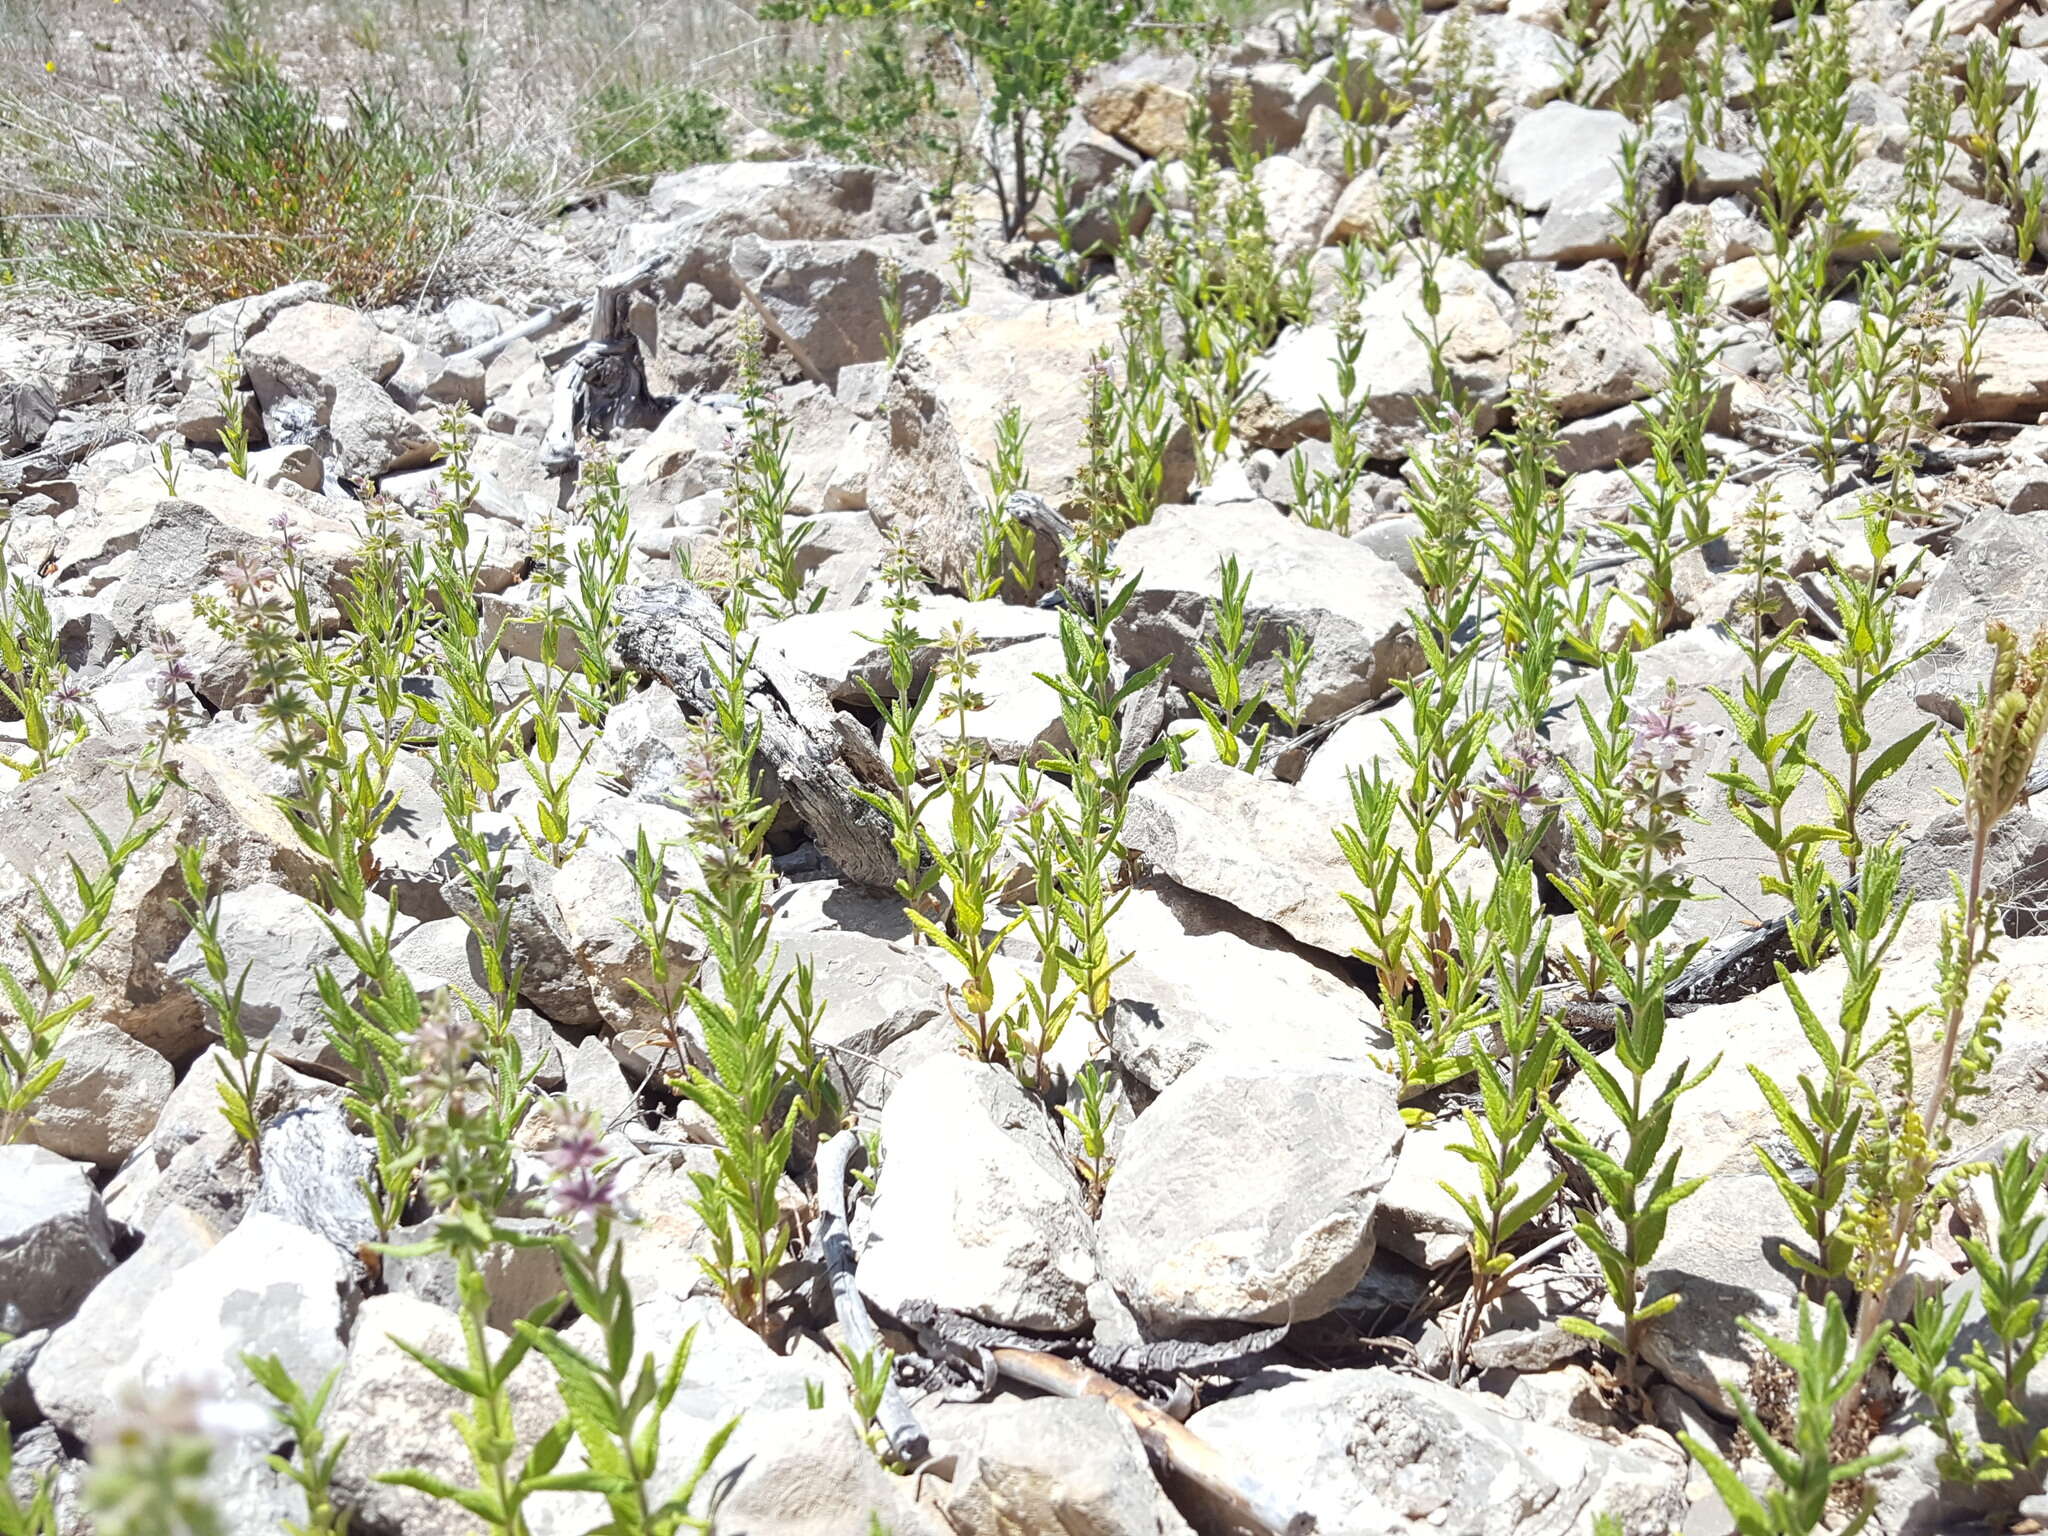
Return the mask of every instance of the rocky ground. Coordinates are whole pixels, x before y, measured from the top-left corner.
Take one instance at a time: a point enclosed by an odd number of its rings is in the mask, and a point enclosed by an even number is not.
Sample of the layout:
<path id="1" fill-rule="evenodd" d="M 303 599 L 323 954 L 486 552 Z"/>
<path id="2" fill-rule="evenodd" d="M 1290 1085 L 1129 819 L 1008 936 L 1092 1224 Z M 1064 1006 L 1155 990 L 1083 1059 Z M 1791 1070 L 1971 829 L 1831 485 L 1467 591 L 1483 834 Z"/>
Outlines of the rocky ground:
<path id="1" fill-rule="evenodd" d="M 1942 916 L 1971 874 L 1969 813 L 1946 745 L 1989 675 L 1986 623 L 2048 621 L 2048 332 L 2038 262 L 1957 117 L 1938 178 L 1938 276 L 1887 321 L 1878 291 L 1921 236 L 1911 224 L 1916 80 L 1967 88 L 2008 6 L 1855 0 L 1837 20 L 1849 67 L 1835 247 L 1800 350 L 1784 343 L 1783 142 L 1743 115 L 1762 96 L 1726 80 L 1729 120 L 1705 142 L 1676 81 L 1629 102 L 1626 56 L 1571 59 L 1561 6 L 1432 13 L 1413 90 L 1440 105 L 1381 120 L 1382 169 L 1360 169 L 1333 15 L 1245 28 L 1214 57 L 1141 53 L 1084 81 L 1059 159 L 1098 247 L 969 223 L 903 175 L 814 157 L 698 165 L 529 233 L 538 284 L 360 312 L 312 283 L 210 307 L 159 341 L 96 340 L 88 330 L 0 331 L 0 504 L 7 507 L 0 1397 L 19 1497 L 51 1496 L 48 1527 L 246 1532 L 306 1520 L 304 1427 L 281 1423 L 243 1358 L 267 1354 L 308 1392 L 330 1382 L 322 1488 L 367 1536 L 441 1536 L 487 1521 L 427 1489 L 378 1480 L 406 1468 L 469 1485 L 453 1414 L 475 1406 L 405 1348 L 459 1357 L 466 1318 L 502 1349 L 527 1317 L 586 1347 L 601 1336 L 561 1290 L 562 1104 L 596 1115 L 638 1347 L 688 1368 L 661 1422 L 658 1478 L 679 1480 L 710 1446 L 697 1508 L 725 1532 L 1592 1531 L 1738 1527 L 1702 1446 L 1765 1492 L 1779 1484 L 1737 1409 L 1789 1438 L 1788 1378 L 1760 1338 L 1801 1319 L 1800 1228 L 1758 1149 L 1814 1181 L 1753 1073 L 1825 1075 L 1815 1038 L 1866 1003 L 1932 1075 L 1941 1048 Z M 1473 1317 L 1472 1068 L 1419 1078 L 1391 1022 L 1368 913 L 1413 912 L 1424 879 L 1375 895 L 1334 832 L 1355 824 L 1354 775 L 1408 776 L 1437 589 L 1446 400 L 1483 436 L 1467 578 L 1493 592 L 1512 542 L 1514 434 L 1554 414 L 1536 501 L 1556 512 L 1560 563 L 1528 580 L 1612 601 L 1595 649 L 1636 651 L 1624 757 L 1659 707 L 1682 723 L 1683 840 L 1656 865 L 1691 896 L 1654 938 L 1675 957 L 1662 1072 L 1710 1061 L 1670 1129 L 1685 1197 L 1638 1287 L 1681 1303 L 1644 1323 L 1632 1363 L 1565 1323 L 1621 1326 L 1592 1247 L 1611 1213 L 1566 1126 L 1610 1148 L 1623 1136 L 1585 1061 L 1615 1066 L 1621 996 L 1574 986 L 1577 879 L 1611 672 L 1552 650 L 1539 730 L 1514 727 L 1512 664 L 1526 649 L 1489 595 L 1455 630 L 1471 641 L 1454 715 L 1481 722 L 1429 816 L 1483 927 L 1516 865 L 1534 866 L 1546 1028 L 1564 1032 L 1511 1278 Z M 1101 959 L 1119 962 L 1072 992 L 1051 913 L 1074 868 L 1037 852 L 1047 807 L 1076 805 L 1071 629 L 1102 525 L 1106 392 L 1137 391 L 1128 362 L 1148 283 L 1109 209 L 1134 189 L 1157 238 L 1257 198 L 1274 269 L 1306 280 L 1299 312 L 1260 339 L 1216 446 L 1157 416 L 1149 515 L 1110 527 L 1100 552 L 1132 586 L 1105 628 L 1116 678 L 1159 670 L 1116 711 L 1121 824 L 1109 824 Z M 699 721 L 719 703 L 717 604 L 746 603 L 739 690 L 773 807 L 763 976 L 801 979 L 778 1047 L 806 1094 L 768 1196 L 790 1245 L 756 1316 L 719 1284 L 703 1187 L 734 1137 L 684 1071 L 735 1071 L 679 996 L 730 997 L 688 895 L 717 885 Z M 1875 751 L 1909 747 L 1859 801 L 1861 837 L 1902 851 L 1899 888 L 1916 903 L 1879 969 L 1793 956 L 1778 861 L 1717 775 L 1753 772 L 1740 721 L 1710 693 L 1749 674 L 1746 636 L 1843 653 L 1854 591 L 1874 592 L 1887 657 L 1843 730 L 1837 679 L 1789 648 L 1780 729 L 1813 713 L 1787 823 L 1827 822 Z M 1924 1220 L 1885 1300 L 1974 1296 L 1995 1223 L 1987 1159 L 2048 1126 L 2048 824 L 2012 809 L 1984 858 L 2004 937 L 2002 1051 L 1930 1160 Z M 1975 1484 L 1939 1466 L 1926 1399 L 1879 1365 L 1856 1453 L 1892 1454 L 1830 1507 L 1748 1530 L 2037 1528 L 2038 1455 L 2014 1481 Z M 1456 15 L 1482 78 L 1486 230 L 1445 254 L 1401 228 L 1418 120 L 1452 100 L 1432 70 Z M 435 1224 L 463 1206 L 430 1031 L 474 1009 L 453 1052 L 464 1091 L 513 1106 L 499 1232 L 460 1261 Z M 954 803 L 993 827 L 986 925 L 950 865 L 906 918 L 886 805 L 922 800 L 924 868 L 962 847 Z M 1239 672 L 1264 702 L 1227 746 L 1201 714 L 1233 559 L 1251 581 Z M 1524 765 L 1546 834 L 1516 855 L 1453 808 Z M 1498 1041 L 1496 975 L 1454 913 L 1416 940 L 1438 967 L 1470 963 L 1462 1023 Z M 563 1413 L 556 1374 L 530 1353 L 504 1385 L 502 1423 L 523 1452 Z M 412 998 L 385 1069 L 336 1026 L 338 999 Z M 1665 576 L 1630 531 L 1646 501 L 1697 487 L 1702 537 L 1671 533 Z M 766 441 L 786 529 L 806 529 L 778 587 L 772 540 L 741 523 Z M 1049 1050 L 975 1041 L 975 1021 L 1067 996 Z M 1190 111 L 1237 112 L 1251 159 L 1190 172 Z M 892 766 L 886 706 L 923 678 L 972 694 L 905 727 L 908 778 Z M 455 559 L 478 640 L 479 707 L 448 660 L 452 589 L 431 574 Z M 1042 564 L 976 592 L 973 566 L 1003 528 L 1037 526 Z M 879 1409 L 834 1346 L 876 1326 L 902 1397 Z M 2048 69 L 2048 22 L 2012 18 L 2009 116 Z M 596 655 L 553 617 L 610 550 Z M 536 1492 L 525 1529 L 603 1524 L 588 1489 Z M 153 1446 L 197 1443 L 205 1459 L 119 1505 Z M 571 466 L 608 461 L 624 537 L 606 538 Z M 883 637 L 907 592 L 923 639 L 900 693 Z M 619 365 L 617 419 L 576 418 L 574 380 Z M 1403 18 L 1361 8 L 1348 47 L 1391 59 Z M 1659 284 L 1702 272 L 1692 357 Z M 1673 397 L 1692 388 L 1699 459 L 1672 462 Z M 980 1003 L 962 944 L 1001 931 Z M 254 1044 L 247 1135 L 222 1112 Z M 1894 548 L 1874 550 L 1861 512 L 1884 496 Z M 970 664 L 932 643 L 955 623 L 978 642 Z M 282 716 L 297 688 L 331 736 Z"/>

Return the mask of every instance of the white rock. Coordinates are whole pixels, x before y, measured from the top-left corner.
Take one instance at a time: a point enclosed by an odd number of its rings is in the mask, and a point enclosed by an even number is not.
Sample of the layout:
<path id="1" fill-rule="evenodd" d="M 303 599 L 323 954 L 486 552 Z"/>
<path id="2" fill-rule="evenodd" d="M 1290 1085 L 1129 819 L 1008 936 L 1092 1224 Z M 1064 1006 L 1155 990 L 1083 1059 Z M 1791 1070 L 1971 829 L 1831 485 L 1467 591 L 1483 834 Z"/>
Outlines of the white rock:
<path id="1" fill-rule="evenodd" d="M 1078 1182 L 1053 1144 L 1043 1107 L 1025 1095 L 1008 1071 L 954 1057 L 934 1057 L 907 1072 L 889 1100 L 882 1122 L 883 1162 L 869 1236 L 857 1270 L 862 1291 L 885 1311 L 915 1299 L 1005 1326 L 1061 1332 L 1082 1328 L 1087 1318 L 1086 1293 L 1097 1272 L 1088 1220 L 1080 1204 Z"/>
<path id="2" fill-rule="evenodd" d="M 1141 782 L 1132 797 L 1123 839 L 1131 850 L 1178 885 L 1215 898 L 1252 917 L 1272 923 L 1301 944 L 1346 959 L 1363 936 L 1342 892 L 1358 888 L 1331 830 L 1343 816 L 1328 800 L 1218 764 L 1205 764 L 1177 774 L 1163 772 Z"/>
<path id="3" fill-rule="evenodd" d="M 1318 1521 L 1318 1530 L 1409 1536 L 1564 1536 L 1590 1527 L 1595 1514 L 1615 1517 L 1626 1536 L 1669 1536 L 1686 1512 L 1686 1462 L 1674 1447 L 1648 1440 L 1625 1450 L 1561 1429 L 1529 1424 L 1494 1410 L 1482 1394 L 1380 1368 L 1324 1372 L 1227 1399 L 1192 1416 L 1188 1428 Z"/>
<path id="4" fill-rule="evenodd" d="M 1628 132 L 1628 120 L 1619 112 L 1598 111 L 1565 101 L 1553 101 L 1517 120 L 1502 147 L 1495 175 L 1501 190 L 1529 213 L 1544 212 L 1561 189 L 1586 174 L 1610 169 Z"/>
<path id="5" fill-rule="evenodd" d="M 319 973 L 327 970 L 346 989 L 358 978 L 314 904 L 279 886 L 267 882 L 223 895 L 219 909 L 221 943 L 229 970 L 229 991 L 242 987 L 241 1027 L 253 1042 L 267 1042 L 271 1055 L 291 1066 L 338 1074 L 345 1068 L 331 1041 L 319 994 Z M 188 936 L 168 962 L 167 974 L 179 983 L 206 982 L 207 975 L 197 936 Z M 210 1033 L 214 1022 L 209 1011 L 207 1017 Z"/>
<path id="6" fill-rule="evenodd" d="M 20 1334 L 66 1322 L 93 1287 L 114 1268 L 113 1233 L 98 1192 L 83 1167 L 35 1146 L 0 1146 L 0 1333 Z"/>
<path id="7" fill-rule="evenodd" d="M 1263 1064 L 1211 1059 L 1168 1087 L 1127 1133 L 1104 1203 L 1098 1234 L 1104 1272 L 1139 1317 L 1167 1334 L 1188 1323 L 1304 1321 L 1331 1309 L 1357 1283 L 1373 1256 L 1372 1224 L 1379 1192 L 1391 1174 L 1403 1134 L 1392 1081 L 1360 1063 Z"/>
<path id="8" fill-rule="evenodd" d="M 1281 932 L 1220 902 L 1158 879 L 1133 889 L 1111 922 L 1111 944 L 1134 957 L 1115 975 L 1112 1040 L 1118 1064 L 1156 1093 L 1210 1057 L 1298 1063 L 1348 1057 L 1360 1060 L 1392 1043 L 1370 998 L 1347 982 L 1328 962 L 1293 944 Z"/>
<path id="9" fill-rule="evenodd" d="M 1244 670 L 1247 693 L 1262 689 L 1277 699 L 1290 628 L 1301 628 L 1314 647 L 1304 683 L 1303 721 L 1313 724 L 1380 695 L 1421 663 L 1407 615 L 1420 593 L 1390 562 L 1341 536 L 1281 515 L 1269 502 L 1209 506 L 1166 506 L 1117 541 L 1115 563 L 1137 583 L 1136 595 L 1113 630 L 1120 657 L 1134 669 L 1170 657 L 1167 676 L 1178 687 L 1208 693 L 1208 678 L 1195 646 L 1213 638 L 1214 613 L 1222 591 L 1221 563 L 1233 555 L 1249 584 L 1245 616 L 1255 639 L 1252 663 Z"/>

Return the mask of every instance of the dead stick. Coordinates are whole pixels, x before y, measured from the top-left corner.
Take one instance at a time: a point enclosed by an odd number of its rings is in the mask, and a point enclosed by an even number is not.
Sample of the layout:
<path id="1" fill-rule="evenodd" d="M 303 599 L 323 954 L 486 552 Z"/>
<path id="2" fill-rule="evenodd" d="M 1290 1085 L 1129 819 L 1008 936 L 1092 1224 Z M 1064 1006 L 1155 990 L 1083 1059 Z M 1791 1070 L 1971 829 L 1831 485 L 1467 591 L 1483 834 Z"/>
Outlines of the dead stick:
<path id="1" fill-rule="evenodd" d="M 999 1373 L 1019 1382 L 1066 1398 L 1097 1397 L 1105 1400 L 1129 1418 L 1148 1452 L 1159 1465 L 1194 1484 L 1261 1536 L 1306 1536 L 1317 1528 L 1313 1515 L 1292 1509 L 1254 1478 L 1230 1465 L 1220 1453 L 1180 1423 L 1126 1388 L 1077 1361 L 1035 1351 L 998 1347 L 992 1351 Z"/>
<path id="2" fill-rule="evenodd" d="M 854 1356 L 873 1356 L 883 1345 L 856 1285 L 846 1200 L 846 1180 L 851 1160 L 861 1143 L 853 1130 L 843 1130 L 831 1137 L 817 1155 L 818 1200 L 817 1245 L 828 1275 L 835 1313 L 848 1351 Z M 918 1466 L 929 1457 L 928 1439 L 912 1413 L 892 1374 L 886 1381 L 875 1418 L 900 1466 Z"/>

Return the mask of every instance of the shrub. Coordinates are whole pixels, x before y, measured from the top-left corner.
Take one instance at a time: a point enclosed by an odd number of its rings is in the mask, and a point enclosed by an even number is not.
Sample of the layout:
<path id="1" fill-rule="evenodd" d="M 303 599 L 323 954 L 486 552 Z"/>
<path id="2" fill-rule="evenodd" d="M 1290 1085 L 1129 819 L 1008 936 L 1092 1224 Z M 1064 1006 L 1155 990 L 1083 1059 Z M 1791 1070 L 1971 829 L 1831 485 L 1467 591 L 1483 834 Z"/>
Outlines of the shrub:
<path id="1" fill-rule="evenodd" d="M 644 87 L 613 81 L 589 93 L 582 102 L 576 133 L 577 147 L 590 163 L 592 176 L 611 184 L 641 188 L 656 174 L 729 158 L 730 149 L 725 130 L 726 110 L 697 87 Z"/>
<path id="2" fill-rule="evenodd" d="M 447 147 L 404 119 L 392 98 L 368 89 L 351 90 L 340 115 L 323 115 L 317 93 L 287 81 L 273 58 L 238 34 L 221 33 L 208 48 L 204 84 L 161 94 L 156 119 L 143 128 L 139 154 L 102 211 L 61 223 L 54 266 L 71 285 L 168 308 L 192 310 L 237 293 L 261 292 L 300 279 L 322 279 L 345 301 L 384 303 L 415 289 L 462 226 L 461 200 L 441 195 Z"/>
<path id="3" fill-rule="evenodd" d="M 987 121 L 986 142 L 980 146 L 1001 209 L 1005 235 L 1017 236 L 1051 174 L 1054 143 L 1074 99 L 1076 84 L 1089 68 L 1123 54 L 1147 9 L 1139 0 L 1011 0 L 995 6 L 984 0 L 768 0 L 759 13 L 766 19 L 820 22 L 901 18 L 923 26 L 961 52 L 970 65 Z M 1190 9 L 1184 0 L 1158 7 L 1162 16 L 1177 18 Z"/>
<path id="4" fill-rule="evenodd" d="M 816 61 L 793 63 L 765 86 L 768 99 L 778 114 L 777 132 L 832 156 L 891 166 L 934 167 L 946 182 L 961 152 L 955 110 L 940 101 L 939 76 L 913 56 L 904 30 L 894 18 L 885 18 L 857 42 Z"/>

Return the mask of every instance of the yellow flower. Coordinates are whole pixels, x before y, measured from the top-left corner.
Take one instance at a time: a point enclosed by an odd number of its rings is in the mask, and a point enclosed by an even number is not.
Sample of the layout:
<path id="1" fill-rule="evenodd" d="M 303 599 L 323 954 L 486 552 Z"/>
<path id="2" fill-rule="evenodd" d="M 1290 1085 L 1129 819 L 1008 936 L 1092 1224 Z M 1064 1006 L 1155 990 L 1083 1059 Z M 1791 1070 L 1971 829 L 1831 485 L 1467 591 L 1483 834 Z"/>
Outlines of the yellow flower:
<path id="1" fill-rule="evenodd" d="M 45 60 L 45 71 L 49 74 L 55 74 L 57 66 L 54 60 Z"/>

